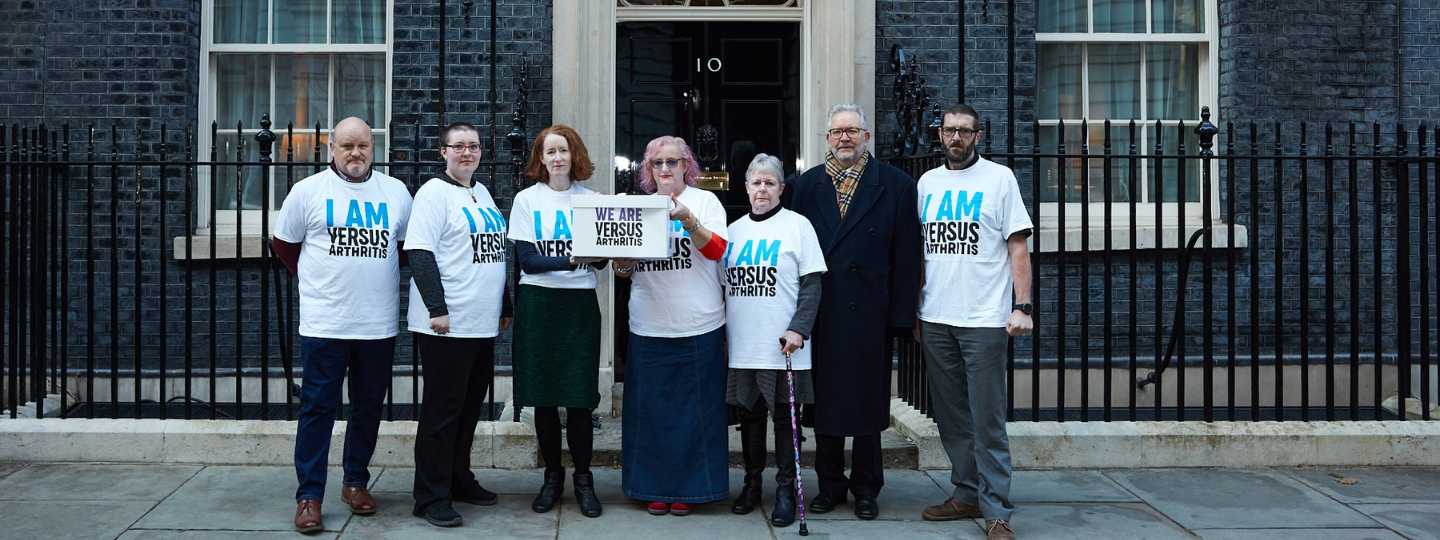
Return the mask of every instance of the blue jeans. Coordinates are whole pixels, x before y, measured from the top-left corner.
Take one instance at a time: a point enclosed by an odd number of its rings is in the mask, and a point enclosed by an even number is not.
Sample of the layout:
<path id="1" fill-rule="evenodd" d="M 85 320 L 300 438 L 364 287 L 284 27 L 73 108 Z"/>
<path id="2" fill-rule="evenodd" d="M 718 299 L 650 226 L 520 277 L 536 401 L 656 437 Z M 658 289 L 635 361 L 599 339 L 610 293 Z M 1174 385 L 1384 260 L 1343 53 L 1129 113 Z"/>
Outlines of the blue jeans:
<path id="1" fill-rule="evenodd" d="M 367 486 L 370 479 L 368 466 L 375 449 L 382 406 L 391 383 L 395 338 L 372 340 L 325 339 L 301 336 L 301 355 L 304 366 L 294 458 L 299 487 L 295 499 L 321 501 L 324 497 L 332 429 L 341 405 L 341 385 L 349 372 L 349 396 L 352 408 L 347 426 L 343 456 L 343 485 L 348 486 Z"/>

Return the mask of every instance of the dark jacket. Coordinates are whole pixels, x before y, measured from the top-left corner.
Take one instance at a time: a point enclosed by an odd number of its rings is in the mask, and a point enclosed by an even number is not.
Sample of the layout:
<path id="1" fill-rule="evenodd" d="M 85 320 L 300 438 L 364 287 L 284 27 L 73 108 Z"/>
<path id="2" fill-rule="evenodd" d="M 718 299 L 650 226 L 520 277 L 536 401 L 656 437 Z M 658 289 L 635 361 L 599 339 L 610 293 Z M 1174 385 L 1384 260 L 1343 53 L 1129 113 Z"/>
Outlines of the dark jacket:
<path id="1" fill-rule="evenodd" d="M 872 158 L 862 176 L 844 220 L 840 219 L 834 186 L 823 165 L 812 168 L 789 182 L 787 189 L 789 208 L 810 219 L 825 255 L 828 270 L 824 275 L 820 306 L 811 340 L 815 401 L 813 421 L 817 432 L 832 435 L 874 435 L 889 427 L 891 336 L 910 335 L 918 308 L 921 255 L 921 233 L 917 212 L 917 182 L 899 169 Z"/>

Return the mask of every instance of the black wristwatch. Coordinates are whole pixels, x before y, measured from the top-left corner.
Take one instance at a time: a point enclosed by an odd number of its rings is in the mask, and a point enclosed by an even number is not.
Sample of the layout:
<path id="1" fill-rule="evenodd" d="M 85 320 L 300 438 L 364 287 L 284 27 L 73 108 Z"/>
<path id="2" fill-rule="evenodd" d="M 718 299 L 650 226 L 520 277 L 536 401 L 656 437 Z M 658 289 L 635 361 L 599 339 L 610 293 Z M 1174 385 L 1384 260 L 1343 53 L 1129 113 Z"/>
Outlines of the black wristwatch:
<path id="1" fill-rule="evenodd" d="M 1012 305 L 1012 311 L 1017 310 L 1028 316 L 1032 314 L 1033 310 L 1033 304 L 1029 303 L 1017 303 Z"/>

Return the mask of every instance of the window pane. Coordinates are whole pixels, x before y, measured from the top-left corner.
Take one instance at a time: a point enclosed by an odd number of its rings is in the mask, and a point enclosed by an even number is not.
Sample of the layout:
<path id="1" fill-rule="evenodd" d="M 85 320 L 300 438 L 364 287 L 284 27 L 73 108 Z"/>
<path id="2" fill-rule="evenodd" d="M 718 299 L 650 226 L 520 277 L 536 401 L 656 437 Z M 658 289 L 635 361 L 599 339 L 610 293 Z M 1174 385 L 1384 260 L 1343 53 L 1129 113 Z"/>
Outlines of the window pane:
<path id="1" fill-rule="evenodd" d="M 349 54 L 335 56 L 337 71 L 335 84 L 336 100 L 334 113 L 336 121 L 351 116 L 359 117 L 376 128 L 382 128 L 386 116 L 385 83 L 385 58 L 383 54 Z"/>
<path id="2" fill-rule="evenodd" d="M 258 165 L 235 167 L 231 166 L 218 166 L 214 168 L 216 191 L 213 198 L 218 209 L 224 210 L 243 209 L 261 209 L 261 170 Z M 233 130 L 221 131 L 217 136 L 216 144 L 217 158 L 221 161 L 240 161 L 254 163 L 259 161 L 258 149 L 254 140 L 255 131 L 248 131 L 238 134 Z M 244 149 L 238 147 L 243 136 Z M 237 204 L 237 200 L 243 201 L 243 205 Z M 239 187 L 237 194 L 237 179 Z"/>
<path id="3" fill-rule="evenodd" d="M 1180 171 L 1180 159 L 1170 159 L 1177 154 L 1177 143 L 1181 134 L 1179 126 L 1166 124 L 1163 128 L 1163 155 L 1161 167 L 1164 176 L 1159 180 L 1163 185 L 1163 202 L 1175 202 L 1179 201 Z M 1188 123 L 1184 126 L 1185 152 L 1184 164 L 1185 172 L 1185 201 L 1190 202 L 1201 202 L 1201 160 L 1195 157 L 1199 154 L 1197 136 L 1193 133 L 1194 123 Z M 1148 160 L 1148 177 L 1150 202 L 1154 202 L 1154 197 L 1157 192 L 1155 166 L 1153 160 Z M 1155 128 L 1153 124 L 1146 128 L 1147 146 L 1144 153 L 1154 155 L 1155 137 Z"/>
<path id="4" fill-rule="evenodd" d="M 332 9 L 332 43 L 348 43 L 379 44 L 385 42 L 386 15 L 385 4 L 383 0 L 352 1 L 334 2 Z"/>
<path id="5" fill-rule="evenodd" d="M 315 145 L 318 138 L 319 162 L 329 162 L 329 153 L 327 145 L 329 134 L 323 132 L 317 137 L 313 128 L 304 130 L 295 130 L 293 137 L 277 129 L 276 153 L 273 159 L 277 165 L 273 167 L 272 208 L 278 210 L 289 191 L 289 186 L 318 171 L 324 165 L 317 167 L 308 163 L 317 160 L 314 152 L 318 149 Z M 307 163 L 306 165 L 285 165 L 289 161 Z"/>
<path id="6" fill-rule="evenodd" d="M 275 36 L 275 43 L 325 43 L 326 37 L 326 0 L 286 0 L 275 2 L 273 9 L 276 23 Z"/>
<path id="7" fill-rule="evenodd" d="M 267 41 L 268 28 L 267 23 L 268 9 L 266 0 L 214 0 L 213 43 L 263 43 Z"/>
<path id="8" fill-rule="evenodd" d="M 1147 108 L 1148 118 L 1165 120 L 1196 119 L 1199 115 L 1199 44 L 1152 44 L 1147 46 L 1146 76 L 1147 86 Z"/>
<path id="9" fill-rule="evenodd" d="M 1205 32 L 1204 23 L 1204 0 L 1152 0 L 1152 32 L 1157 33 L 1198 33 Z"/>
<path id="10" fill-rule="evenodd" d="M 317 160 L 317 149 L 319 162 L 329 162 L 329 152 L 328 145 L 329 135 L 328 131 L 322 131 L 317 135 L 312 125 L 302 129 L 297 125 L 293 136 L 278 132 L 277 152 L 276 161 L 312 162 Z M 296 167 L 294 181 L 298 181 L 303 178 L 310 175 L 311 171 L 302 167 Z M 281 179 L 285 178 L 282 173 Z"/>
<path id="11" fill-rule="evenodd" d="M 1081 47 L 1068 44 L 1040 44 L 1039 49 L 1037 72 L 1037 116 L 1043 119 L 1080 118 L 1082 114 L 1081 99 Z"/>
<path id="12" fill-rule="evenodd" d="M 284 125 L 293 122 L 295 126 L 313 126 L 317 121 L 324 125 L 328 125 L 329 55 L 275 55 L 275 125 Z"/>
<path id="13" fill-rule="evenodd" d="M 1087 9 L 1087 0 L 1052 0 L 1037 2 L 1038 24 L 1038 32 L 1088 32 Z"/>
<path id="14" fill-rule="evenodd" d="M 1093 0 L 1094 8 L 1094 32 L 1145 33 L 1145 0 Z"/>
<path id="15" fill-rule="evenodd" d="M 377 163 L 388 163 L 390 159 L 387 133 L 383 131 L 375 131 L 373 134 L 374 140 L 373 157 L 373 161 Z M 380 166 L 376 166 L 375 170 L 389 174 L 390 167 Z"/>
<path id="16" fill-rule="evenodd" d="M 1129 153 L 1130 137 L 1127 122 L 1113 122 L 1110 131 L 1111 145 L 1109 154 L 1112 156 L 1110 165 L 1112 202 L 1129 202 L 1131 193 L 1130 173 L 1131 161 L 1128 157 Z M 1101 157 L 1089 159 L 1089 181 L 1091 202 L 1104 202 L 1105 175 L 1105 160 Z M 1090 126 L 1089 152 L 1093 156 L 1105 156 L 1105 130 L 1104 123 Z M 1134 170 L 1138 173 L 1141 169 L 1141 160 L 1137 158 L 1134 162 Z"/>
<path id="17" fill-rule="evenodd" d="M 238 121 L 248 127 L 256 127 L 262 114 L 270 111 L 269 78 L 269 56 L 261 54 L 215 54 L 216 82 L 216 120 L 222 129 L 233 129 Z"/>
<path id="18" fill-rule="evenodd" d="M 1140 46 L 1129 44 L 1120 45 L 1092 44 L 1087 46 L 1089 57 L 1089 117 L 1097 119 L 1127 119 L 1140 117 Z"/>
<path id="19" fill-rule="evenodd" d="M 1042 202 L 1057 202 L 1059 198 L 1060 175 L 1059 160 L 1052 158 L 1042 158 L 1040 162 L 1039 175 Z M 1076 202 L 1080 201 L 1079 192 L 1081 159 L 1066 158 L 1065 165 L 1066 202 Z M 1058 126 L 1041 126 L 1039 136 L 1040 154 L 1059 154 Z M 1068 155 L 1078 155 L 1080 151 L 1080 126 L 1067 124 L 1065 128 L 1064 153 Z"/>

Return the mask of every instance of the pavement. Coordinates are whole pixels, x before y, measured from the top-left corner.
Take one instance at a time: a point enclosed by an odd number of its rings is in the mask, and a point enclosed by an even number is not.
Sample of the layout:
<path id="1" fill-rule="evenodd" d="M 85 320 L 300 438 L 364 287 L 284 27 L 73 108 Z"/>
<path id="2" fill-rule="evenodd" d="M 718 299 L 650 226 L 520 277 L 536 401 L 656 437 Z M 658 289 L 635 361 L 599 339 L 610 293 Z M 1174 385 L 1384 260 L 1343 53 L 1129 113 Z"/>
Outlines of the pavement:
<path id="1" fill-rule="evenodd" d="M 1315 468 L 1275 469 L 1026 470 L 1015 473 L 1012 497 L 1018 508 L 1013 521 L 1018 538 L 1393 539 L 1440 539 L 1440 468 Z M 289 467 L 107 464 L 0 463 L 0 539 L 54 538 L 161 539 L 186 538 L 300 538 L 291 530 L 295 476 Z M 775 529 L 761 512 L 739 517 L 728 512 L 728 502 L 700 506 L 690 517 L 653 516 L 621 494 L 619 469 L 596 469 L 597 492 L 605 505 L 605 515 L 594 519 L 581 516 L 567 487 L 566 504 L 548 514 L 533 514 L 528 505 L 542 478 L 538 470 L 477 470 L 481 483 L 502 495 L 496 507 L 456 506 L 467 522 L 457 529 L 438 529 L 409 514 L 413 469 L 375 468 L 371 486 L 382 508 L 375 516 L 351 516 L 339 501 L 339 469 L 332 469 L 324 512 L 326 530 L 315 538 L 457 538 L 636 539 L 798 538 L 797 526 Z M 920 509 L 945 499 L 948 472 L 888 469 L 878 521 L 859 521 L 847 504 L 828 514 L 809 516 L 810 538 L 984 538 L 980 522 L 931 523 L 920 520 Z M 767 477 L 766 509 L 770 506 L 774 483 Z M 732 489 L 740 484 L 741 470 L 731 469 Z M 814 472 L 806 469 L 805 486 L 814 488 Z"/>

